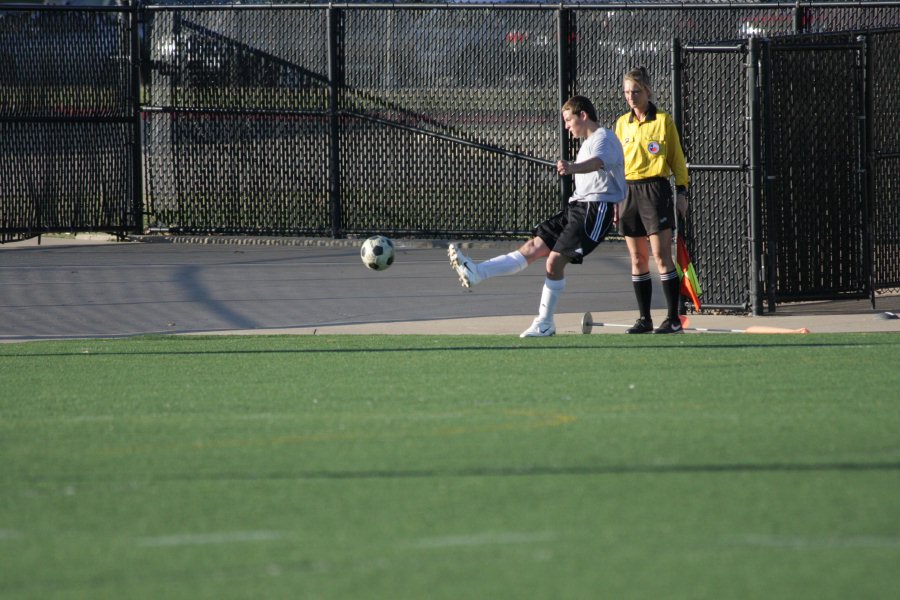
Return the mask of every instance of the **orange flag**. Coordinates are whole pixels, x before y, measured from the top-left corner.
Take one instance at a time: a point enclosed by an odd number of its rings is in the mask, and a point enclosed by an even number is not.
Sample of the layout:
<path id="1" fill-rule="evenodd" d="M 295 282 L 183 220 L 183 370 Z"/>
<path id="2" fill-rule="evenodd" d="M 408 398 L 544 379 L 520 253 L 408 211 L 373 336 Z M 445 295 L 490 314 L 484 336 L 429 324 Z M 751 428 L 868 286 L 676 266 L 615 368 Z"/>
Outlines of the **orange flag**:
<path id="1" fill-rule="evenodd" d="M 677 240 L 676 267 L 681 282 L 680 291 L 682 295 L 690 298 L 697 312 L 701 310 L 701 304 L 699 298 L 702 294 L 702 290 L 684 240 L 683 236 L 678 235 Z"/>

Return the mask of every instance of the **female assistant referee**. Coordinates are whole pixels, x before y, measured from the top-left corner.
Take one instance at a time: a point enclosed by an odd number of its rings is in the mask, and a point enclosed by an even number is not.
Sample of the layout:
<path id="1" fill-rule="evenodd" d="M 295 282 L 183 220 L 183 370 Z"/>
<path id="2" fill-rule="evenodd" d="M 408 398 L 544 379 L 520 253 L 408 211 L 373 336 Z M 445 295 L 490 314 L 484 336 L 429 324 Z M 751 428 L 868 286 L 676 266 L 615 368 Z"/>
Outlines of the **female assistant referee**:
<path id="1" fill-rule="evenodd" d="M 680 284 L 672 255 L 673 233 L 676 227 L 675 210 L 684 218 L 688 205 L 688 172 L 678 133 L 671 115 L 661 111 L 651 102 L 652 92 L 651 80 L 645 68 L 639 67 L 623 75 L 623 92 L 630 110 L 618 118 L 614 129 L 624 149 L 627 193 L 618 213 L 619 231 L 625 237 L 631 260 L 631 274 L 640 316 L 627 333 L 682 333 L 678 305 Z M 653 253 L 667 304 L 667 317 L 655 330 L 651 316 L 652 283 L 649 270 L 649 252 Z M 674 205 L 670 178 L 674 175 L 677 193 Z"/>

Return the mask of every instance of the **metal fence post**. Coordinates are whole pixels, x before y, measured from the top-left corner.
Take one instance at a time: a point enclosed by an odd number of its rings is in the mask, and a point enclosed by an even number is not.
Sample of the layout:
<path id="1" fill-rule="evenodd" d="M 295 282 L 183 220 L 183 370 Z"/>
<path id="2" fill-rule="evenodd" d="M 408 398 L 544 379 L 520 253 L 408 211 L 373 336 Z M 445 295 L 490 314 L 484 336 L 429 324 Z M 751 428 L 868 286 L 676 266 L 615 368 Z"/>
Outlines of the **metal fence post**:
<path id="1" fill-rule="evenodd" d="M 682 50 L 680 40 L 674 37 L 672 41 L 671 56 L 672 88 L 672 116 L 680 137 L 684 134 L 682 129 L 683 119 L 681 87 L 682 73 Z"/>
<path id="2" fill-rule="evenodd" d="M 142 81 L 141 37 L 142 15 L 141 0 L 131 0 L 129 13 L 130 25 L 131 57 L 131 73 L 132 81 L 131 89 L 133 118 L 132 123 L 132 208 L 135 220 L 134 233 L 140 233 L 144 230 L 143 174 L 142 97 L 143 90 Z"/>
<path id="3" fill-rule="evenodd" d="M 672 108 L 672 117 L 679 135 L 683 140 L 683 132 L 682 125 L 683 121 L 682 102 L 682 91 L 681 87 L 682 77 L 682 50 L 679 38 L 673 38 L 671 50 L 671 64 L 670 64 L 672 76 L 671 88 Z M 677 237 L 686 236 L 686 229 L 687 223 L 681 221 L 687 221 L 687 218 L 681 219 L 676 213 L 677 225 Z M 686 300 L 684 295 L 679 294 L 679 314 L 686 314 Z"/>
<path id="4" fill-rule="evenodd" d="M 762 283 L 765 279 L 762 257 L 761 196 L 760 173 L 761 140 L 760 111 L 758 83 L 759 75 L 760 40 L 752 36 L 749 40 L 749 52 L 747 58 L 747 81 L 749 134 L 749 164 L 748 175 L 749 179 L 750 239 L 750 292 L 753 315 L 763 315 L 763 296 Z"/>
<path id="5" fill-rule="evenodd" d="M 339 94 L 344 81 L 343 54 L 341 50 L 341 33 L 343 17 L 343 10 L 329 5 L 327 9 L 328 39 L 328 59 L 329 105 L 328 117 L 329 127 L 329 186 L 330 196 L 329 201 L 332 235 L 335 239 L 344 237 L 342 229 L 342 208 L 340 166 L 340 145 Z"/>
<path id="6" fill-rule="evenodd" d="M 762 185 L 762 203 L 769 203 L 774 196 L 774 187 L 777 182 L 776 176 L 772 174 L 774 159 L 774 150 L 772 141 L 775 140 L 772 104 L 772 89 L 771 76 L 772 70 L 771 45 L 767 43 L 760 48 L 760 69 L 758 85 L 760 92 L 761 108 L 763 115 L 761 138 L 765 140 L 762 157 L 760 180 Z M 775 312 L 777 308 L 776 290 L 777 286 L 777 275 L 775 267 L 777 260 L 777 243 L 781 240 L 773 238 L 773 227 L 770 203 L 767 207 L 767 215 L 760 234 L 764 236 L 766 241 L 766 247 L 763 257 L 766 276 L 764 293 L 766 297 L 768 312 Z"/>
<path id="7" fill-rule="evenodd" d="M 874 46 L 877 36 L 871 35 L 860 35 L 859 39 L 863 45 L 864 68 L 863 73 L 863 108 L 860 150 L 860 165 L 864 172 L 862 180 L 863 192 L 863 217 L 862 221 L 864 254 L 863 264 L 867 277 L 867 281 L 872 309 L 876 309 L 876 281 L 873 232 L 874 228 L 874 201 L 875 177 L 872 147 L 874 136 L 875 107 L 874 102 L 875 69 L 874 60 Z"/>
<path id="8" fill-rule="evenodd" d="M 575 29 L 571 25 L 575 15 L 570 9 L 560 8 L 557 13 L 558 61 L 558 106 L 561 107 L 568 99 L 572 92 L 572 73 L 574 69 L 570 36 Z M 560 119 L 559 136 L 559 158 L 566 160 L 569 158 L 571 149 L 570 138 L 564 124 Z M 568 200 L 572 193 L 572 176 L 559 177 L 559 191 L 560 209 L 565 210 Z"/>
<path id="9" fill-rule="evenodd" d="M 800 0 L 797 0 L 793 9 L 793 20 L 792 27 L 793 29 L 792 33 L 796 35 L 804 32 L 806 24 L 806 11 L 805 7 L 801 6 Z"/>

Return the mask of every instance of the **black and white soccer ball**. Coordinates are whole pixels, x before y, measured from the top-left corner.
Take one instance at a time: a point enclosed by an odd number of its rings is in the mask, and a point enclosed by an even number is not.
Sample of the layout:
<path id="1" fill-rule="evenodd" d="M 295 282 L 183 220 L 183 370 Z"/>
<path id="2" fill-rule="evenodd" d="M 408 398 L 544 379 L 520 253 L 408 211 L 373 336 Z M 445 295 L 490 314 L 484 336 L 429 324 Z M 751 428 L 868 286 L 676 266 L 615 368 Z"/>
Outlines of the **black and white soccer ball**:
<path id="1" fill-rule="evenodd" d="M 381 235 L 377 235 L 368 238 L 362 245 L 360 252 L 362 262 L 369 268 L 375 270 L 384 270 L 391 266 L 394 260 L 394 245 L 391 239 Z"/>

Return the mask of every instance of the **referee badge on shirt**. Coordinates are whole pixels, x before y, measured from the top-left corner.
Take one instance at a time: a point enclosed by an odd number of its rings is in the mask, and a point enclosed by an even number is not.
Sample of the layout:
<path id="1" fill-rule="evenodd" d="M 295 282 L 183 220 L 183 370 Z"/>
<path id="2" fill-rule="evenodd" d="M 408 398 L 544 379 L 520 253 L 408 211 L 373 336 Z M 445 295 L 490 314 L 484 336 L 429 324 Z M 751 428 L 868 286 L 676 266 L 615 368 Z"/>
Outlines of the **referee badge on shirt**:
<path id="1" fill-rule="evenodd" d="M 659 143 L 655 141 L 650 141 L 647 147 L 649 153 L 653 155 L 657 155 L 660 151 L 660 145 Z"/>

